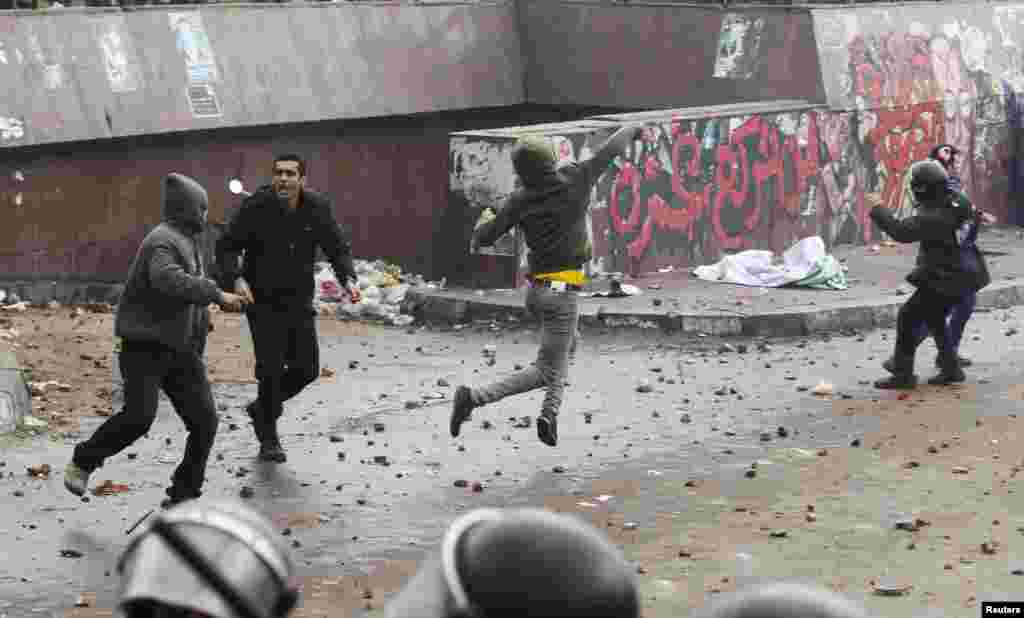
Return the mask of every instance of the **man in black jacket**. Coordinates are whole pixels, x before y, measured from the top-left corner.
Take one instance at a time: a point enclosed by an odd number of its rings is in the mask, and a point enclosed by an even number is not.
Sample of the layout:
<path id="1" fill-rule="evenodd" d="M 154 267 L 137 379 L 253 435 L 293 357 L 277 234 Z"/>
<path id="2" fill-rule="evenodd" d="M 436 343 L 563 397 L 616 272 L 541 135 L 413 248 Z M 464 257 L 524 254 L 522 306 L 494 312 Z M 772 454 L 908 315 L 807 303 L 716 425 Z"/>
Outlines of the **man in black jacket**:
<path id="1" fill-rule="evenodd" d="M 954 196 L 947 187 L 947 171 L 937 161 L 925 160 L 914 164 L 911 169 L 911 189 L 919 210 L 918 214 L 903 220 L 896 220 L 887 208 L 877 205 L 870 213 L 872 220 L 896 241 L 906 243 L 921 242 L 916 266 L 906 280 L 918 288 L 900 309 L 897 324 L 897 337 L 893 357 L 883 364 L 893 375 L 874 384 L 878 389 L 913 388 L 918 380 L 914 372 L 914 357 L 920 341 L 914 334 L 920 322 L 926 323 L 939 351 L 940 373 L 928 382 L 935 384 L 946 384 L 965 380 L 955 348 L 946 328 L 946 314 L 966 294 L 984 288 L 990 282 L 987 270 L 972 266 L 971 261 L 964 259 L 957 233 L 966 215 L 962 209 L 952 207 Z"/>
<path id="2" fill-rule="evenodd" d="M 207 278 L 198 239 L 206 222 L 208 203 L 206 191 L 190 177 L 171 173 L 164 180 L 162 222 L 145 237 L 135 258 L 117 308 L 114 334 L 120 338 L 119 364 L 124 383 L 124 409 L 104 422 L 89 439 L 76 446 L 72 460 L 65 470 L 64 486 L 75 495 L 83 495 L 88 487 L 89 475 L 110 457 L 124 450 L 148 432 L 157 415 L 159 390 L 165 391 L 189 431 L 183 460 L 174 474 L 164 507 L 199 496 L 218 423 L 203 356 L 209 328 L 208 304 L 216 303 L 231 309 L 239 309 L 245 300 L 239 296 L 221 291 L 213 280 Z"/>
<path id="3" fill-rule="evenodd" d="M 557 445 L 557 414 L 561 405 L 570 354 L 577 334 L 578 318 L 578 292 L 584 282 L 582 267 L 593 256 L 585 222 L 591 188 L 612 162 L 642 131 L 642 127 L 631 125 L 619 130 L 602 145 L 591 159 L 556 169 L 557 158 L 551 145 L 543 138 L 522 138 L 514 148 L 511 156 L 514 168 L 522 184 L 497 215 L 477 227 L 473 243 L 480 246 L 491 245 L 512 228 L 521 226 L 529 249 L 530 285 L 526 300 L 527 309 L 541 319 L 542 340 L 536 364 L 490 385 L 473 389 L 462 385 L 456 390 L 450 422 L 450 433 L 455 438 L 475 407 L 493 403 L 509 396 L 543 388 L 547 389 L 541 414 L 537 419 L 538 438 L 552 448 Z"/>
<path id="4" fill-rule="evenodd" d="M 320 375 L 319 352 L 313 303 L 315 291 L 314 271 L 317 247 L 324 250 L 339 281 L 355 303 L 360 301 L 350 246 L 335 218 L 332 205 L 327 196 L 305 189 L 306 171 L 304 161 L 296 155 L 280 155 L 274 161 L 272 185 L 261 188 L 246 198 L 217 243 L 216 254 L 226 288 L 234 290 L 252 303 L 246 311 L 255 349 L 258 398 L 246 406 L 260 445 L 259 458 L 264 461 L 285 462 L 286 456 L 278 436 L 277 423 L 283 412 L 283 403 L 296 395 Z M 239 268 L 239 257 L 243 257 L 244 267 Z"/>

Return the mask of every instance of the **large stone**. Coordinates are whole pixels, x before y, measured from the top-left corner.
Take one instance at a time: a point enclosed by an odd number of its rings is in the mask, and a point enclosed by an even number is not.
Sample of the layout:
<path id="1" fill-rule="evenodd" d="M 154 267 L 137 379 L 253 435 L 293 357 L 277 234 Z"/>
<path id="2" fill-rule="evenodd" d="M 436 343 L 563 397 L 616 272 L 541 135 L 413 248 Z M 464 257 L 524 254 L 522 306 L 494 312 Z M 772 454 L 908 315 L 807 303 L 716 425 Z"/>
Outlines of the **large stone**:
<path id="1" fill-rule="evenodd" d="M 19 421 L 31 412 L 31 398 L 19 364 L 13 350 L 6 342 L 0 340 L 0 433 L 8 433 L 15 430 Z"/>

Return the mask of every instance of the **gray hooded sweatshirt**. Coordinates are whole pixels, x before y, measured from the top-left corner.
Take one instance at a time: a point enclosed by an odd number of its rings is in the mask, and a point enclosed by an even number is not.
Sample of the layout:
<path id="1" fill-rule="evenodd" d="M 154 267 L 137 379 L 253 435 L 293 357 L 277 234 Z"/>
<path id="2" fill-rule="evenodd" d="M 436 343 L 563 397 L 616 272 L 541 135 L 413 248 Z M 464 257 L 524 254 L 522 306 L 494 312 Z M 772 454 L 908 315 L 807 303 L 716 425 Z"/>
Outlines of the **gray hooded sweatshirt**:
<path id="1" fill-rule="evenodd" d="M 200 244 L 208 202 L 207 193 L 197 182 L 187 176 L 172 173 L 165 178 L 163 186 L 162 222 L 145 237 L 132 264 L 118 307 L 115 322 L 115 335 L 127 341 L 158 342 L 180 351 L 194 350 L 203 353 L 209 324 L 208 305 L 219 301 L 220 291 L 216 283 L 207 277 Z"/>

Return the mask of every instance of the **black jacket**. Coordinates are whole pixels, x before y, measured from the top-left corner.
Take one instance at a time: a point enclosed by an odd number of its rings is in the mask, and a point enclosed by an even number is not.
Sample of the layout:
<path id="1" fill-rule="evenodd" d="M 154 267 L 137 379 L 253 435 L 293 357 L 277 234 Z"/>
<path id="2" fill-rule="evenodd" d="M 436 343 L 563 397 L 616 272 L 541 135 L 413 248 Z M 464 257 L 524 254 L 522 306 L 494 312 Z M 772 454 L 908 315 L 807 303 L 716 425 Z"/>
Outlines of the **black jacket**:
<path id="1" fill-rule="evenodd" d="M 302 304 L 310 302 L 315 292 L 314 269 L 318 247 L 324 251 L 340 284 L 345 285 L 357 278 L 353 265 L 350 244 L 336 221 L 331 203 L 324 195 L 304 189 L 298 206 L 293 213 L 268 186 L 263 186 L 246 199 L 226 227 L 216 246 L 216 255 L 224 289 L 234 289 L 234 281 L 242 275 L 251 287 L 256 302 L 296 302 Z M 240 256 L 243 264 L 239 267 Z"/>
<path id="2" fill-rule="evenodd" d="M 984 259 L 975 247 L 978 268 L 970 268 L 964 262 L 956 235 L 957 230 L 968 215 L 961 209 L 945 203 L 941 205 L 923 205 L 917 215 L 898 221 L 886 207 L 876 206 L 870 213 L 872 220 L 896 241 L 904 243 L 921 242 L 916 267 L 906 278 L 909 283 L 945 296 L 958 297 L 981 289 L 990 283 L 990 276 Z"/>
<path id="3" fill-rule="evenodd" d="M 206 191 L 191 178 L 171 173 L 164 181 L 162 215 L 163 221 L 145 237 L 132 264 L 115 316 L 115 336 L 128 340 L 159 342 L 177 350 L 191 350 L 200 352 L 204 349 L 209 325 L 208 305 L 220 301 L 220 291 L 216 283 L 207 277 L 198 241 L 202 228 L 202 214 L 208 204 Z"/>

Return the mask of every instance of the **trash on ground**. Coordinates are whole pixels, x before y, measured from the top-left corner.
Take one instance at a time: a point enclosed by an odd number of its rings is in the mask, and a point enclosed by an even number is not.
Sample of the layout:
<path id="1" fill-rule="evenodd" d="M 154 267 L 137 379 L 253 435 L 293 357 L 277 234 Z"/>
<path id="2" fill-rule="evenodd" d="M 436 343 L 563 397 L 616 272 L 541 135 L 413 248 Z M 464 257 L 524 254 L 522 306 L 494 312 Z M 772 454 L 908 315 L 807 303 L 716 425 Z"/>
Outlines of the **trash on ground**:
<path id="1" fill-rule="evenodd" d="M 781 259 L 772 252 L 765 250 L 749 250 L 726 256 L 716 263 L 695 268 L 692 273 L 698 278 L 706 281 L 729 283 L 760 287 L 777 287 L 790 286 L 820 289 L 843 290 L 848 288 L 845 266 L 825 251 L 824 241 L 817 235 L 800 240 L 782 254 Z"/>

